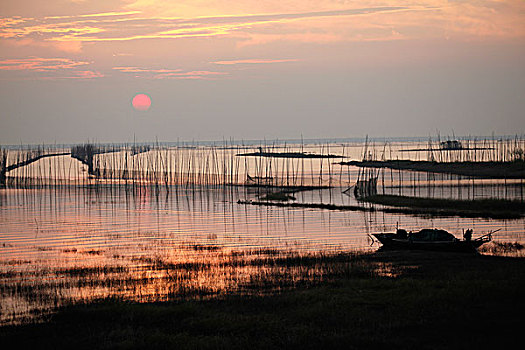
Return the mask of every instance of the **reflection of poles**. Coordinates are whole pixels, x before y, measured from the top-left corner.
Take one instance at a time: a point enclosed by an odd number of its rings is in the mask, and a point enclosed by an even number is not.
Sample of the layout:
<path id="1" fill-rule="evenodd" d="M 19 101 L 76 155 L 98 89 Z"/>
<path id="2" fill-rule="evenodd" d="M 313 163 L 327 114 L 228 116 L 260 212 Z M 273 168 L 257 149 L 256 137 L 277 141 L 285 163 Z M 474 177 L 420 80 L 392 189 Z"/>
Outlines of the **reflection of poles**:
<path id="1" fill-rule="evenodd" d="M 22 148 L 18 153 L 16 162 L 8 166 L 7 163 L 7 151 L 0 150 L 0 187 L 5 187 L 7 184 L 7 173 L 16 170 L 15 175 L 15 186 L 17 187 L 30 184 L 28 183 L 34 179 L 35 173 L 35 169 L 27 167 L 27 166 L 44 158 L 54 158 L 56 157 L 71 154 L 68 152 L 58 152 L 45 154 L 43 149 L 39 148 L 35 150 L 27 150 L 25 154 L 21 154 Z M 55 165 L 52 169 L 50 164 L 49 172 L 50 176 L 54 173 L 55 181 L 59 172 L 56 159 L 52 160 Z"/>
<path id="2" fill-rule="evenodd" d="M 398 172 L 398 182 L 399 186 L 398 187 L 399 195 L 401 196 L 402 192 L 401 194 L 402 188 L 401 189 L 402 175 L 401 170 L 399 167 Z"/>
<path id="3" fill-rule="evenodd" d="M 380 171 L 381 171 L 382 179 L 382 194 L 385 195 L 385 178 L 384 174 L 385 170 L 384 169 L 386 168 L 381 168 Z"/>
<path id="4" fill-rule="evenodd" d="M 7 163 L 7 151 L 0 149 L 0 187 L 6 187 L 6 175 L 7 169 L 6 171 Z"/>
<path id="5" fill-rule="evenodd" d="M 523 204 L 523 179 L 520 180 L 520 186 L 521 184 L 520 189 L 521 201 Z"/>
<path id="6" fill-rule="evenodd" d="M 304 158 L 301 158 L 301 173 L 300 186 L 303 187 L 304 185 Z M 303 136 L 301 133 L 301 146 L 300 150 L 301 154 L 304 154 L 304 147 Z"/>

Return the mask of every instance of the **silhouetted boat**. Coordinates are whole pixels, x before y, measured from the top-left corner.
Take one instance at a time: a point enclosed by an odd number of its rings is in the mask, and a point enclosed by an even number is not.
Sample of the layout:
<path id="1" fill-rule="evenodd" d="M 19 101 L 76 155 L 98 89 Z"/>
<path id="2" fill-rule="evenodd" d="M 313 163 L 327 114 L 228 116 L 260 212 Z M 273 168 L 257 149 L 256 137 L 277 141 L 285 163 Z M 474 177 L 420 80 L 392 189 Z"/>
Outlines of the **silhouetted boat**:
<path id="1" fill-rule="evenodd" d="M 460 240 L 445 230 L 433 229 L 424 229 L 418 232 L 412 233 L 402 229 L 398 229 L 396 233 L 380 233 L 372 235 L 382 244 L 384 249 L 401 250 L 424 250 L 441 251 L 464 252 L 473 252 L 483 244 L 491 241 L 493 232 L 487 234 L 472 240 L 470 239 Z"/>

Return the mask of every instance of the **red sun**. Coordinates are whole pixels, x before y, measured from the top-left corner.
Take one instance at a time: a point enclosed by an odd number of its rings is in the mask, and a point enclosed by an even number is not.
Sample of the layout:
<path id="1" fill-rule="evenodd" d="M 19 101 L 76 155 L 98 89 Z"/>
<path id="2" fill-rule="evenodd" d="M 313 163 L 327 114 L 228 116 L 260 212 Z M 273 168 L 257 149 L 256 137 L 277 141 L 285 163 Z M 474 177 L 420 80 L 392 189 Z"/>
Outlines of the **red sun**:
<path id="1" fill-rule="evenodd" d="M 132 101 L 132 104 L 135 109 L 139 111 L 146 111 L 150 108 L 151 104 L 151 100 L 149 96 L 145 94 L 139 94 L 135 95 Z"/>

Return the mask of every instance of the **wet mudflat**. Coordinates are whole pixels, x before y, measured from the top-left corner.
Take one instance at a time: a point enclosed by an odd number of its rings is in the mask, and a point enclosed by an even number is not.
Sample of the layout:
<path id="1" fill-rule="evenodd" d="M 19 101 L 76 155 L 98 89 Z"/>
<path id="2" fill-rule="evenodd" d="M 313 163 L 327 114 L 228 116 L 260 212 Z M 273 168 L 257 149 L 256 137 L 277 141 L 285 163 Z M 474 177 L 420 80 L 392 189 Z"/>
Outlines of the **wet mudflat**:
<path id="1" fill-rule="evenodd" d="M 0 335 L 4 344 L 50 348 L 266 348 L 371 348 L 424 349 L 490 347 L 503 348 L 522 345 L 519 333 L 525 307 L 522 296 L 525 291 L 525 259 L 490 256 L 424 252 L 381 252 L 343 258 L 339 255 L 326 256 L 315 264 L 338 266 L 328 278 L 263 295 L 233 293 L 222 298 L 181 300 L 161 303 L 135 303 L 111 299 L 63 308 L 46 323 L 21 326 L 7 326 L 0 328 Z M 312 266 L 312 260 L 304 259 L 287 260 L 288 266 Z M 282 282 L 277 278 L 266 280 L 267 286 Z"/>

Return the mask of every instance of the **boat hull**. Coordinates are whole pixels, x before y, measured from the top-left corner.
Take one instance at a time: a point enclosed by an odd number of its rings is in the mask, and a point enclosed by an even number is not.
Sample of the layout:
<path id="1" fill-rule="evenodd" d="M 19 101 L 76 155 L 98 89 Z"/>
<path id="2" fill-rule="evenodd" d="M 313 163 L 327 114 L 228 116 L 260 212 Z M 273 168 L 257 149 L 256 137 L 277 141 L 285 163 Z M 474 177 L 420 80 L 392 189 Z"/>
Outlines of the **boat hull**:
<path id="1" fill-rule="evenodd" d="M 489 239 L 465 241 L 458 240 L 448 241 L 418 241 L 406 239 L 396 239 L 394 234 L 372 234 L 382 245 L 383 249 L 400 250 L 419 250 L 438 251 L 461 252 L 476 252 L 481 245 L 489 241 Z"/>

